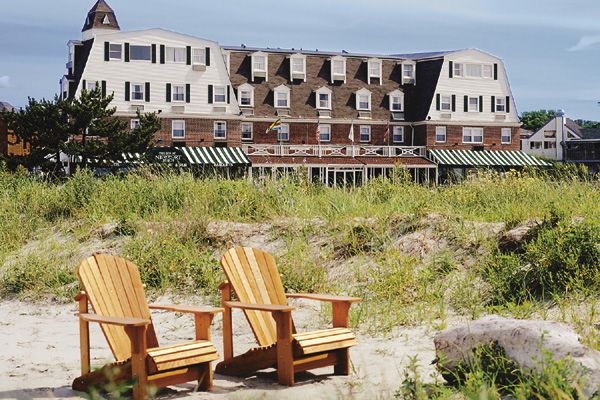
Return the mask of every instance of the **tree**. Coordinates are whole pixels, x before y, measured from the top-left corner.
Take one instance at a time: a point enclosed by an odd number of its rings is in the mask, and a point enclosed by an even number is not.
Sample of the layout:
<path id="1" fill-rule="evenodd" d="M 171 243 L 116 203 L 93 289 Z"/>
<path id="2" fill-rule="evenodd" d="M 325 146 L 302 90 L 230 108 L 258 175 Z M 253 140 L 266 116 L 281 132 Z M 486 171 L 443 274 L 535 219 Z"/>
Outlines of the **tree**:
<path id="1" fill-rule="evenodd" d="M 533 131 L 537 131 L 551 120 L 557 115 L 555 110 L 540 110 L 536 111 L 523 112 L 520 119 L 522 123 L 522 128 Z"/>
<path id="2" fill-rule="evenodd" d="M 587 129 L 600 129 L 600 122 L 595 121 L 578 119 L 574 121 L 582 128 Z"/>

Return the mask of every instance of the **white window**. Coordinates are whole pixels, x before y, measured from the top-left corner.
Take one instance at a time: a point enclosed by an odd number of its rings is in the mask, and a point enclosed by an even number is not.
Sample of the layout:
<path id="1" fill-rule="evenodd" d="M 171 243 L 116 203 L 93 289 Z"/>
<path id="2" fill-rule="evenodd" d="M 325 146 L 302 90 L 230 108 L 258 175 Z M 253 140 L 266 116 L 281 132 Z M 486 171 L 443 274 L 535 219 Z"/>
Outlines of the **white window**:
<path id="1" fill-rule="evenodd" d="M 464 127 L 463 130 L 463 143 L 483 143 L 483 128 Z"/>
<path id="2" fill-rule="evenodd" d="M 134 101 L 138 100 L 139 101 L 143 101 L 144 99 L 145 86 L 144 84 L 132 83 L 131 86 L 131 99 Z"/>
<path id="3" fill-rule="evenodd" d="M 512 141 L 512 132 L 511 128 L 502 128 L 501 131 L 501 143 L 504 144 L 510 144 Z"/>
<path id="4" fill-rule="evenodd" d="M 253 125 L 252 123 L 244 122 L 245 123 L 241 123 L 241 136 L 242 140 L 252 140 L 253 134 Z"/>
<path id="5" fill-rule="evenodd" d="M 369 111 L 371 108 L 371 92 L 366 89 L 362 89 L 356 92 L 356 109 L 358 110 L 365 111 Z"/>
<path id="6" fill-rule="evenodd" d="M 322 109 L 329 110 L 331 109 L 332 97 L 332 92 L 329 88 L 325 87 L 320 87 L 316 92 L 316 105 L 317 109 Z"/>
<path id="7" fill-rule="evenodd" d="M 336 56 L 331 58 L 331 82 L 340 81 L 346 81 L 346 61 L 344 57 L 340 56 Z"/>
<path id="8" fill-rule="evenodd" d="M 301 79 L 306 80 L 306 59 L 305 55 L 301 54 L 295 54 L 290 56 L 291 78 L 293 79 Z"/>
<path id="9" fill-rule="evenodd" d="M 281 124 L 278 130 L 277 137 L 279 142 L 280 141 L 289 141 L 289 125 L 287 124 Z"/>
<path id="10" fill-rule="evenodd" d="M 175 102 L 184 102 L 185 100 L 185 86 L 181 85 L 174 85 L 172 89 L 172 101 Z"/>
<path id="11" fill-rule="evenodd" d="M 238 99 L 240 106 L 245 107 L 250 107 L 254 106 L 254 90 L 253 86 L 247 83 L 244 83 L 238 87 Z"/>
<path id="12" fill-rule="evenodd" d="M 506 112 L 506 99 L 503 97 L 496 97 L 496 103 L 495 108 L 496 112 Z"/>
<path id="13" fill-rule="evenodd" d="M 321 142 L 329 142 L 331 139 L 331 125 L 327 124 L 321 124 L 319 125 L 320 133 L 319 138 Z"/>
<path id="14" fill-rule="evenodd" d="M 402 126 L 394 126 L 393 129 L 393 136 L 392 138 L 394 143 L 400 143 L 404 142 L 404 127 Z"/>
<path id="15" fill-rule="evenodd" d="M 172 47 L 166 47 L 166 62 L 173 63 L 185 63 L 187 58 L 186 48 Z"/>
<path id="16" fill-rule="evenodd" d="M 466 64 L 466 68 L 465 73 L 466 71 L 466 77 L 481 77 L 482 75 L 482 65 L 480 64 Z"/>
<path id="17" fill-rule="evenodd" d="M 367 125 L 361 125 L 360 128 L 360 142 L 370 142 L 371 138 L 371 126 Z"/>
<path id="18" fill-rule="evenodd" d="M 130 125 L 131 130 L 138 129 L 136 128 L 140 127 L 140 120 L 138 119 L 131 119 L 130 124 Z"/>
<path id="19" fill-rule="evenodd" d="M 192 64 L 195 65 L 205 65 L 206 63 L 206 53 L 204 48 L 193 48 L 192 51 Z"/>
<path id="20" fill-rule="evenodd" d="M 468 100 L 468 112 L 479 112 L 479 97 L 469 97 Z"/>
<path id="21" fill-rule="evenodd" d="M 452 109 L 452 96 L 448 95 L 441 95 L 440 98 L 440 107 L 441 111 L 451 111 Z"/>
<path id="22" fill-rule="evenodd" d="M 217 139 L 226 139 L 227 133 L 226 122 L 224 121 L 215 121 L 214 124 L 214 138 Z"/>
<path id="23" fill-rule="evenodd" d="M 268 54 L 261 52 L 256 52 L 251 55 L 251 77 L 253 82 L 256 77 L 264 77 L 266 82 L 268 79 Z"/>
<path id="24" fill-rule="evenodd" d="M 461 63 L 454 63 L 453 66 L 453 76 L 458 77 L 463 77 L 463 64 Z"/>
<path id="25" fill-rule="evenodd" d="M 86 84 L 86 90 L 88 91 L 92 91 L 98 88 L 98 83 L 94 81 L 87 81 Z"/>
<path id="26" fill-rule="evenodd" d="M 130 45 L 130 60 L 135 60 L 150 61 L 151 59 L 151 46 Z"/>
<path id="27" fill-rule="evenodd" d="M 368 77 L 367 81 L 370 85 L 371 81 L 371 78 L 378 78 L 380 81 L 380 85 L 381 83 L 382 71 L 382 64 L 381 60 L 377 59 L 369 59 L 368 62 Z"/>
<path id="28" fill-rule="evenodd" d="M 404 96 L 403 92 L 402 92 L 398 90 L 389 93 L 389 101 L 390 111 L 395 112 L 399 112 L 403 111 L 403 106 Z"/>
<path id="29" fill-rule="evenodd" d="M 446 127 L 444 126 L 437 126 L 436 128 L 436 132 L 435 141 L 439 143 L 447 142 L 446 141 Z"/>
<path id="30" fill-rule="evenodd" d="M 402 66 L 402 83 L 405 84 L 414 84 L 415 82 L 415 75 L 416 65 L 412 63 L 404 63 Z"/>
<path id="31" fill-rule="evenodd" d="M 281 85 L 274 89 L 274 106 L 277 108 L 290 108 L 290 89 L 284 85 Z"/>
<path id="32" fill-rule="evenodd" d="M 172 138 L 178 139 L 185 138 L 185 121 L 181 120 L 175 120 L 173 121 L 172 122 Z"/>
<path id="33" fill-rule="evenodd" d="M 122 45 L 120 44 L 116 44 L 110 43 L 109 46 L 109 59 L 112 60 L 121 60 L 122 58 Z"/>
<path id="34" fill-rule="evenodd" d="M 226 103 L 226 95 L 227 95 L 225 86 L 215 86 L 213 90 L 213 103 L 218 104 L 222 104 Z"/>
<path id="35" fill-rule="evenodd" d="M 453 76 L 457 77 L 476 78 L 493 79 L 493 71 L 494 69 L 492 64 L 465 63 L 454 63 L 453 72 Z"/>
<path id="36" fill-rule="evenodd" d="M 493 77 L 493 65 L 489 64 L 484 64 L 483 67 L 483 78 L 490 79 L 494 78 Z"/>

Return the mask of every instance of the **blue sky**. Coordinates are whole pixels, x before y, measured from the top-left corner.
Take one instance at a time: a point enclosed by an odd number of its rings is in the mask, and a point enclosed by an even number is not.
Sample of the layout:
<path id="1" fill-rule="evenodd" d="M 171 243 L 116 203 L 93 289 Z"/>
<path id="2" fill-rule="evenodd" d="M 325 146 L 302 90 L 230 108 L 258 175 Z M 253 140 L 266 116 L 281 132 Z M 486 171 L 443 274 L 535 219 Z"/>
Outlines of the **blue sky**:
<path id="1" fill-rule="evenodd" d="M 519 112 L 543 108 L 551 109 L 564 108 L 570 117 L 600 120 L 600 1 L 594 0 L 351 0 L 326 0 L 280 1 L 270 0 L 237 1 L 229 0 L 209 1 L 187 0 L 107 0 L 116 12 L 122 29 L 127 30 L 160 27 L 214 40 L 222 44 L 297 48 L 385 53 L 398 53 L 468 48 L 480 48 L 504 59 Z M 58 91 L 58 80 L 65 70 L 66 44 L 69 39 L 79 39 L 84 19 L 95 0 L 22 0 L 16 1 L 0 0 L 0 99 L 22 107 L 28 97 L 51 97 Z"/>

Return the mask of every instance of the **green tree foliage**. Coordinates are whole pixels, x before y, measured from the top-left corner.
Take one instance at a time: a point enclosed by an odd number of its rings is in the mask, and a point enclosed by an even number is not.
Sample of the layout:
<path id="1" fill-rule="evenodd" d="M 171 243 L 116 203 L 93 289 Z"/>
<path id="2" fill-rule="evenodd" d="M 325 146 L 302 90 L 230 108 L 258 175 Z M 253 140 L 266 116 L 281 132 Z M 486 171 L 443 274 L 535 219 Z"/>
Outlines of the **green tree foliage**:
<path id="1" fill-rule="evenodd" d="M 533 111 L 523 112 L 520 119 L 523 125 L 522 126 L 523 129 L 534 131 L 534 132 L 538 130 L 551 120 L 556 117 L 556 110 L 539 110 L 537 111 Z"/>
<path id="2" fill-rule="evenodd" d="M 589 129 L 600 129 L 600 122 L 596 121 L 578 119 L 574 121 L 582 128 Z"/>

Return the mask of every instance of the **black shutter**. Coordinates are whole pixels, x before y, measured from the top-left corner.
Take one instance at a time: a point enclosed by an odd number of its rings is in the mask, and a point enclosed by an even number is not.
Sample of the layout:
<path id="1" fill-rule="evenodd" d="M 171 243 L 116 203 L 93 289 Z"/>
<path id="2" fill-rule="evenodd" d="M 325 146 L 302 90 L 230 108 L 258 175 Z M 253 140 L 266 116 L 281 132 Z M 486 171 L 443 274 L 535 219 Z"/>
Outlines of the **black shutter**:
<path id="1" fill-rule="evenodd" d="M 455 112 L 456 110 L 456 95 L 452 95 L 452 111 Z"/>
<path id="2" fill-rule="evenodd" d="M 130 101 L 130 82 L 125 82 L 125 101 Z"/>
<path id="3" fill-rule="evenodd" d="M 150 102 L 150 82 L 146 82 L 145 85 L 145 100 L 146 102 Z"/>
<path id="4" fill-rule="evenodd" d="M 171 85 L 172 84 L 168 83 L 166 85 L 166 102 L 171 102 L 171 96 L 172 98 L 171 91 Z"/>
<path id="5" fill-rule="evenodd" d="M 110 54 L 109 56 L 110 48 L 110 44 L 109 42 L 105 42 L 104 45 L 104 59 L 105 61 L 109 61 L 110 59 Z"/>
<path id="6" fill-rule="evenodd" d="M 497 110 L 495 109 L 496 103 L 496 98 L 495 96 L 491 96 L 491 112 L 493 113 Z"/>
<path id="7" fill-rule="evenodd" d="M 494 65 L 494 80 L 497 80 L 498 78 L 498 65 L 496 62 Z"/>
<path id="8" fill-rule="evenodd" d="M 102 81 L 101 82 L 101 89 L 102 97 L 106 97 L 106 81 L 104 80 Z"/>
<path id="9" fill-rule="evenodd" d="M 213 104 L 213 85 L 208 85 L 208 102 L 209 104 Z"/>
<path id="10" fill-rule="evenodd" d="M 191 65 L 191 46 L 187 46 L 186 49 L 186 63 L 187 65 Z"/>
<path id="11" fill-rule="evenodd" d="M 160 64 L 165 64 L 165 51 L 166 53 L 165 45 L 160 45 Z"/>
<path id="12" fill-rule="evenodd" d="M 206 56 L 205 64 L 206 66 L 210 66 L 211 57 L 210 48 L 211 47 L 206 47 L 205 52 L 205 58 Z"/>
<path id="13" fill-rule="evenodd" d="M 483 112 L 483 96 L 479 96 L 479 112 Z"/>
<path id="14" fill-rule="evenodd" d="M 156 52 L 157 52 L 156 44 L 152 44 L 151 47 L 151 61 L 154 65 L 155 64 L 157 60 L 157 56 Z"/>
<path id="15" fill-rule="evenodd" d="M 86 80 L 82 80 L 82 89 L 86 90 L 87 92 L 87 82 Z"/>
<path id="16" fill-rule="evenodd" d="M 440 110 L 441 97 L 439 93 L 437 94 L 436 95 L 436 110 Z"/>
<path id="17" fill-rule="evenodd" d="M 125 43 L 124 46 L 124 58 L 125 62 L 130 62 L 130 45 L 129 43 Z"/>
<path id="18" fill-rule="evenodd" d="M 227 85 L 227 104 L 230 104 L 230 87 L 231 86 Z"/>
<path id="19" fill-rule="evenodd" d="M 191 101 L 191 86 L 190 84 L 186 84 L 186 103 L 190 103 Z"/>
<path id="20" fill-rule="evenodd" d="M 510 96 L 506 96 L 506 112 L 509 113 L 510 113 Z"/>
<path id="21" fill-rule="evenodd" d="M 469 100 L 468 96 L 464 96 L 464 112 L 468 112 L 468 104 Z"/>
<path id="22" fill-rule="evenodd" d="M 453 61 L 449 61 L 449 78 L 453 78 Z"/>

